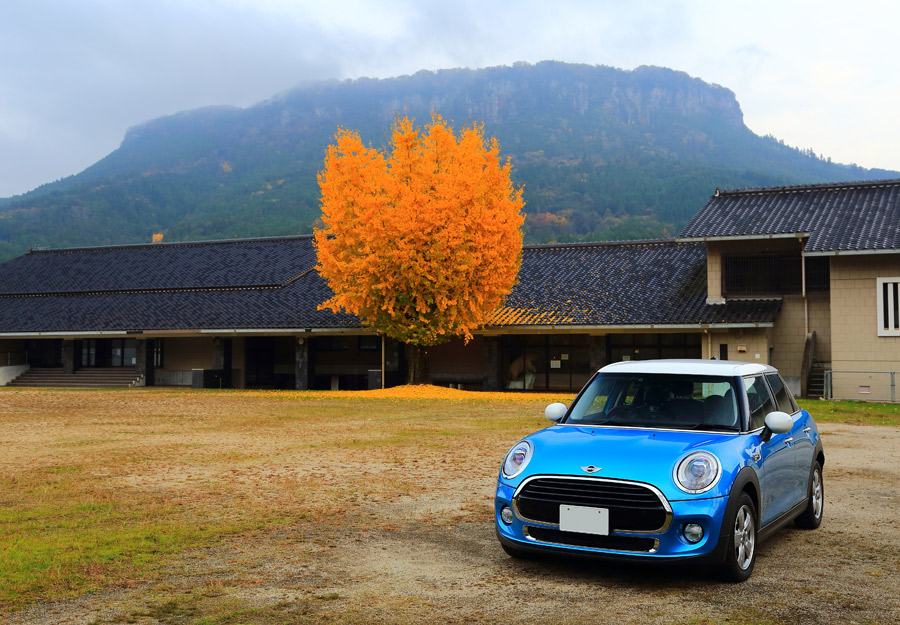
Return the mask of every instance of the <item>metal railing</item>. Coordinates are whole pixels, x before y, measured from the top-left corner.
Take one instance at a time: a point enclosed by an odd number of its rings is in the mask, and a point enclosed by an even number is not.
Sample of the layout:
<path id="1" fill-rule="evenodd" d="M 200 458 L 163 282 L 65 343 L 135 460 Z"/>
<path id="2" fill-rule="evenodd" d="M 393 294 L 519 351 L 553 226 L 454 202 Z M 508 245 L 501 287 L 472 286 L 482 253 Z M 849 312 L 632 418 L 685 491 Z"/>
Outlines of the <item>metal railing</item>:
<path id="1" fill-rule="evenodd" d="M 816 355 L 816 333 L 813 331 L 807 335 L 805 343 L 803 357 L 801 367 L 801 392 L 803 397 L 809 397 L 809 386 L 810 374 Z"/>
<path id="2" fill-rule="evenodd" d="M 865 371 L 843 370 L 825 370 L 824 393 L 826 399 L 851 399 L 869 401 L 887 401 L 894 402 L 898 401 L 896 385 L 898 371 Z"/>

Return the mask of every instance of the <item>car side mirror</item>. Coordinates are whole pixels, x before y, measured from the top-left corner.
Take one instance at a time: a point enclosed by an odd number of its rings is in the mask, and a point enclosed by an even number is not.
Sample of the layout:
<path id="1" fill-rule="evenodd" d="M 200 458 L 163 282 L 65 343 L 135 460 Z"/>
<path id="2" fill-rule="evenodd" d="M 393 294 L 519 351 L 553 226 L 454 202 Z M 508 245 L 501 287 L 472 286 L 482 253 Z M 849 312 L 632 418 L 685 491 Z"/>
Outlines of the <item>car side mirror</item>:
<path id="1" fill-rule="evenodd" d="M 565 404 L 557 402 L 556 403 L 552 403 L 545 408 L 544 414 L 547 419 L 555 423 L 559 421 L 566 413 L 568 408 Z"/>
<path id="2" fill-rule="evenodd" d="M 784 412 L 780 411 L 773 411 L 766 415 L 764 422 L 765 426 L 761 435 L 764 442 L 768 442 L 773 434 L 779 434 L 789 432 L 793 426 L 793 420 L 791 416 Z"/>

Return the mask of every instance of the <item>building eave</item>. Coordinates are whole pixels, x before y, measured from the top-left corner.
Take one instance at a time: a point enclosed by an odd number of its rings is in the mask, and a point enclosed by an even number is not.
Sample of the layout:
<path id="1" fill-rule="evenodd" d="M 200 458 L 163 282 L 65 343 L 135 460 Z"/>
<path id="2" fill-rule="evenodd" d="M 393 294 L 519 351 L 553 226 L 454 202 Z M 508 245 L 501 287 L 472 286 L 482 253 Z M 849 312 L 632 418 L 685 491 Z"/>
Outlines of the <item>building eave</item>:
<path id="1" fill-rule="evenodd" d="M 631 324 L 609 325 L 530 325 L 508 326 L 489 326 L 476 333 L 486 336 L 493 336 L 526 333 L 563 333 L 596 334 L 621 333 L 636 331 L 689 331 L 700 332 L 710 329 L 749 329 L 773 327 L 774 322 L 747 322 L 743 323 L 705 323 L 683 324 Z"/>
<path id="2" fill-rule="evenodd" d="M 808 252 L 804 252 L 803 255 L 809 257 L 820 256 L 861 256 L 887 254 L 900 254 L 900 249 L 893 248 L 891 249 L 872 249 L 850 250 L 832 250 Z"/>
<path id="3" fill-rule="evenodd" d="M 680 243 L 701 242 L 711 242 L 737 240 L 759 240 L 782 239 L 794 239 L 809 238 L 810 232 L 798 232 L 796 233 L 775 233 L 751 235 L 735 235 L 713 236 L 687 237 L 676 237 L 675 241 Z"/>

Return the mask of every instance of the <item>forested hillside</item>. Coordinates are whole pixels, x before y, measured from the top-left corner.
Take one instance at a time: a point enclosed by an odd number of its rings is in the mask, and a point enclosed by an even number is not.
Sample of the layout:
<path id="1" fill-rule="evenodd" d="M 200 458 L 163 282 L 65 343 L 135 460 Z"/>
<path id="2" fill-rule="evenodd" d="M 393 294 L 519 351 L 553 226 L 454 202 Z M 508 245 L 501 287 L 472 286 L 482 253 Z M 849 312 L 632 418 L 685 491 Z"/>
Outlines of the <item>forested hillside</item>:
<path id="1" fill-rule="evenodd" d="M 836 164 L 751 132 L 744 124 L 739 105 L 731 91 L 665 68 L 643 67 L 629 72 L 608 67 L 546 63 L 474 70 L 448 70 L 382 80 L 366 79 L 305 85 L 246 109 L 218 107 L 189 111 L 145 123 L 128 131 L 119 149 L 81 173 L 0 202 L 0 260 L 21 254 L 29 248 L 148 242 L 154 232 L 165 232 L 165 241 L 309 233 L 319 213 L 316 174 L 338 125 L 359 130 L 364 140 L 380 147 L 386 143 L 393 117 L 400 111 L 426 123 L 434 110 L 457 125 L 483 121 L 486 134 L 498 137 L 503 155 L 512 158 L 515 182 L 525 184 L 527 242 L 644 238 L 673 235 L 718 187 L 726 188 L 896 177 L 897 173 Z"/>

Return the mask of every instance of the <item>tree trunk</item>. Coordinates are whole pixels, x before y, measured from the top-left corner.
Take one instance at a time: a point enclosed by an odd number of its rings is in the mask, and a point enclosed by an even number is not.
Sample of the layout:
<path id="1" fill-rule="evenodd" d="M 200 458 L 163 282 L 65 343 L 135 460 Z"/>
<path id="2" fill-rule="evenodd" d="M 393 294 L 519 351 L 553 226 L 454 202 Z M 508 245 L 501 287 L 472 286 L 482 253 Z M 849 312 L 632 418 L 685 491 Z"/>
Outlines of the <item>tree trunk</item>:
<path id="1" fill-rule="evenodd" d="M 406 356 L 408 373 L 407 378 L 407 384 L 430 384 L 431 382 L 427 358 L 427 352 L 425 347 L 411 344 L 406 344 Z"/>

